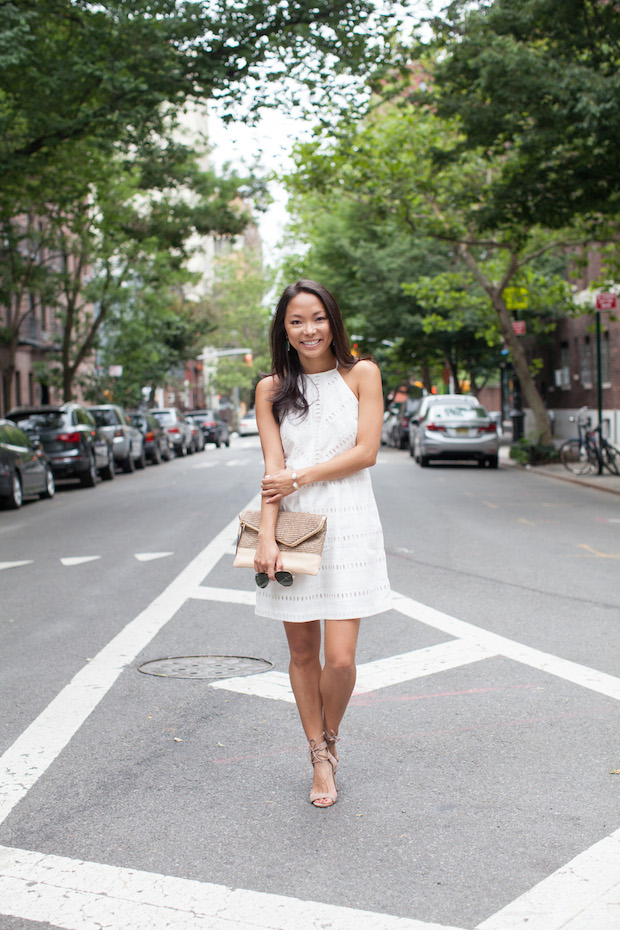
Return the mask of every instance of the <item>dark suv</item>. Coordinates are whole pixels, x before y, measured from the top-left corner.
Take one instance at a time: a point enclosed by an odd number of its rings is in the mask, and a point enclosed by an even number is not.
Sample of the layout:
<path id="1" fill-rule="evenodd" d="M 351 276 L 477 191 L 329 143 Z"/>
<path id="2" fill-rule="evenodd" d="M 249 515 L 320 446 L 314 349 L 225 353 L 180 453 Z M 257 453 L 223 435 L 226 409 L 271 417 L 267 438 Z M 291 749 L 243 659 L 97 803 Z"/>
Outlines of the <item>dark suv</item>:
<path id="1" fill-rule="evenodd" d="M 92 487 L 96 485 L 98 470 L 103 479 L 113 479 L 115 473 L 112 447 L 101 433 L 89 412 L 79 404 L 71 402 L 56 406 L 37 406 L 13 408 L 6 417 L 14 422 L 35 441 L 40 441 L 56 478 L 78 477 L 83 486 Z"/>
<path id="2" fill-rule="evenodd" d="M 186 418 L 193 421 L 201 430 L 205 438 L 205 443 L 214 443 L 217 448 L 224 444 L 228 447 L 230 444 L 230 437 L 227 424 L 209 409 L 205 410 L 192 411 L 186 414 Z"/>

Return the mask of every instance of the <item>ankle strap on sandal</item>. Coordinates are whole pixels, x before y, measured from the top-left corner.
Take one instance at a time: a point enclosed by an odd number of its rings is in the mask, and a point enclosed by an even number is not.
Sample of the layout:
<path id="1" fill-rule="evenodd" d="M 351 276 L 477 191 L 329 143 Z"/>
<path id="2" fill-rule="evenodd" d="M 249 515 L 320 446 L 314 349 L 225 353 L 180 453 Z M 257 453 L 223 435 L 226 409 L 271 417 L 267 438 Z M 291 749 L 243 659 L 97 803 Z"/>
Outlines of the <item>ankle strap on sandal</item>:
<path id="1" fill-rule="evenodd" d="M 330 754 L 325 740 L 319 743 L 318 741 L 313 740 L 309 740 L 309 746 L 310 760 L 313 765 L 322 762 L 328 762 Z"/>

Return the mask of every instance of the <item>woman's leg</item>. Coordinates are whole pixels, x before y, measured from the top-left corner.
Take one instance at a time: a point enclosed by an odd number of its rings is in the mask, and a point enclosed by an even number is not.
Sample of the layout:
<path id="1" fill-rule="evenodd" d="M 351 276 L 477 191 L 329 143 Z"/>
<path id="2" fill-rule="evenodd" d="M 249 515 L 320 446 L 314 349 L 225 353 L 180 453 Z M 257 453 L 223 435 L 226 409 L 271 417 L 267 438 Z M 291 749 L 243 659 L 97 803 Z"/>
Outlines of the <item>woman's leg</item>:
<path id="1" fill-rule="evenodd" d="M 302 623 L 284 623 L 290 651 L 291 659 L 289 669 L 291 684 L 304 730 L 310 745 L 315 747 L 323 742 L 323 710 L 320 684 L 322 671 L 320 661 L 321 630 L 319 620 Z M 312 792 L 320 796 L 314 802 L 316 806 L 323 807 L 330 806 L 334 802 L 320 793 L 329 792 L 335 796 L 335 788 L 332 767 L 326 757 L 326 761 L 313 763 L 314 774 Z"/>
<path id="2" fill-rule="evenodd" d="M 291 684 L 304 730 L 308 740 L 322 741 L 323 717 L 320 687 L 321 670 L 320 657 L 321 635 L 320 620 L 301 623 L 284 623 L 291 656 L 289 670 Z"/>
<path id="3" fill-rule="evenodd" d="M 355 684 L 356 676 L 355 654 L 360 624 L 359 618 L 352 620 L 325 620 L 325 641 L 324 645 L 325 663 L 320 680 L 320 689 L 323 707 L 325 731 L 328 735 L 332 732 L 338 733 L 340 723 L 345 712 Z"/>

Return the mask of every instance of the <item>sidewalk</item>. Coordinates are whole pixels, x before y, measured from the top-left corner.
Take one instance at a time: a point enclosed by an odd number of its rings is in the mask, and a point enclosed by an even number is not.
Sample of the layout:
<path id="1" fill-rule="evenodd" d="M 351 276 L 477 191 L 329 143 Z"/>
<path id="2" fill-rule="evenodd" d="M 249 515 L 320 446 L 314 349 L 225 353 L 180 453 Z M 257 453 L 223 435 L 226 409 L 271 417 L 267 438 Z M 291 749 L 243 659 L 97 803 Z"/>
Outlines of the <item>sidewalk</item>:
<path id="1" fill-rule="evenodd" d="M 519 468 L 530 471 L 538 475 L 588 487 L 618 495 L 620 495 L 620 477 L 605 472 L 601 475 L 576 476 L 571 473 L 559 463 L 533 466 L 524 466 L 509 457 L 510 445 L 500 445 L 499 456 L 500 466 L 507 466 Z"/>

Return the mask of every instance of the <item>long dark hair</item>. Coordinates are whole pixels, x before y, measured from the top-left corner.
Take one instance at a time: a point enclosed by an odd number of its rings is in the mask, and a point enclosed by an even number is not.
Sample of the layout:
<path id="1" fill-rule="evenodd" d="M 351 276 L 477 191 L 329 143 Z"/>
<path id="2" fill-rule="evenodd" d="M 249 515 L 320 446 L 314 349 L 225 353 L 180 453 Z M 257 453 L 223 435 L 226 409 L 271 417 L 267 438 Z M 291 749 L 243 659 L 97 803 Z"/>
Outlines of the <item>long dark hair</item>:
<path id="1" fill-rule="evenodd" d="M 340 367 L 350 368 L 356 363 L 356 359 L 352 354 L 339 307 L 333 295 L 322 285 L 311 280 L 303 279 L 286 287 L 279 300 L 271 326 L 270 339 L 272 363 L 272 374 L 277 376 L 278 385 L 271 399 L 276 420 L 279 424 L 289 410 L 299 411 L 300 415 L 308 412 L 308 403 L 303 390 L 303 380 L 299 377 L 303 372 L 297 351 L 291 346 L 287 348 L 288 342 L 285 326 L 286 311 L 290 301 L 300 293 L 305 292 L 315 295 L 323 305 L 330 325 L 332 336 L 331 348 Z"/>

